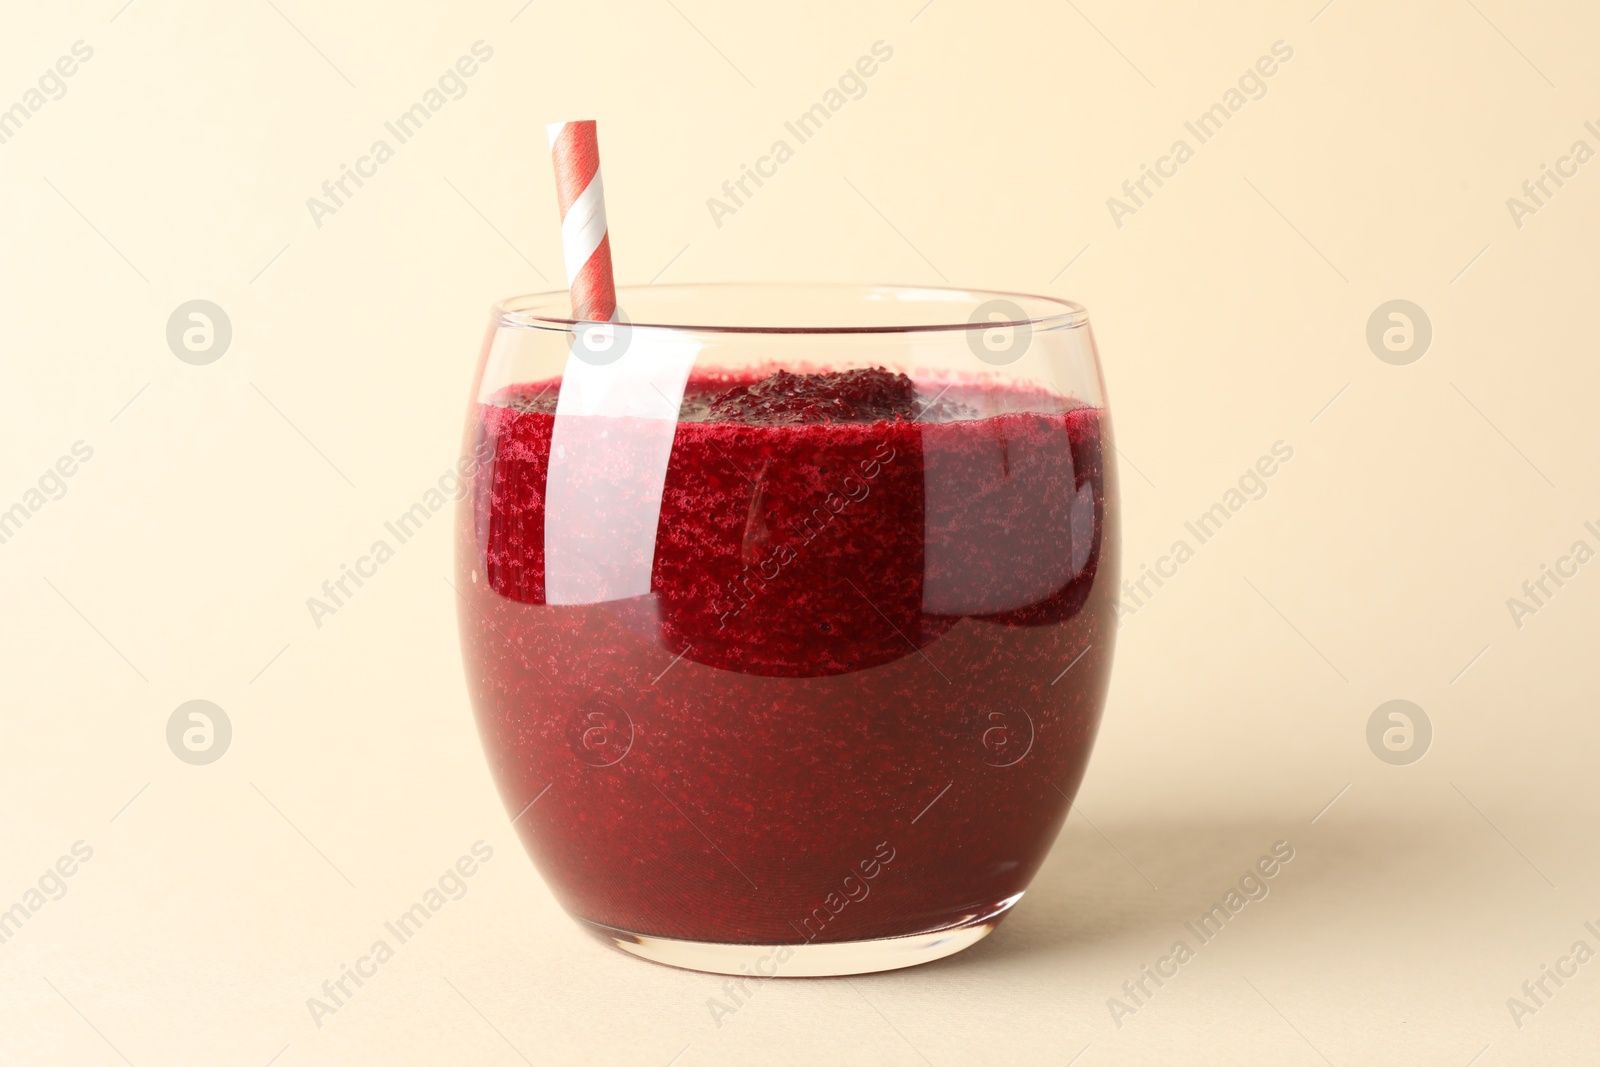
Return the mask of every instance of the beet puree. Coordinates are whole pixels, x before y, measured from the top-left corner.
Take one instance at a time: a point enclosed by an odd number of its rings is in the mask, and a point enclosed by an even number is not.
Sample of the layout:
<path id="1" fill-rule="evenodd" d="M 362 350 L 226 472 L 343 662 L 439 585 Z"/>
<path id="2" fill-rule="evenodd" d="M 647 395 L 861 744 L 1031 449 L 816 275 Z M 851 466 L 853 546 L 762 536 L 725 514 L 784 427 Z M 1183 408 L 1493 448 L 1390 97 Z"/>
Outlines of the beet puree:
<path id="1" fill-rule="evenodd" d="M 1114 486 L 1102 455 L 1111 446 L 1104 412 L 1041 391 L 958 381 L 939 393 L 883 369 L 819 374 L 692 375 L 684 394 L 660 500 L 648 595 L 581 605 L 546 603 L 545 494 L 559 381 L 513 386 L 476 408 L 467 446 L 486 457 L 460 510 L 458 566 L 467 672 L 489 761 L 523 841 L 569 912 L 602 926 L 663 937 L 743 943 L 857 940 L 932 931 L 990 914 L 1024 890 L 1050 846 L 1083 774 L 1111 667 L 1117 558 Z M 584 470 L 599 487 L 608 479 L 602 452 Z M 567 524 L 625 522 L 625 516 L 563 516 Z M 614 418 L 606 440 L 627 440 L 630 419 Z"/>

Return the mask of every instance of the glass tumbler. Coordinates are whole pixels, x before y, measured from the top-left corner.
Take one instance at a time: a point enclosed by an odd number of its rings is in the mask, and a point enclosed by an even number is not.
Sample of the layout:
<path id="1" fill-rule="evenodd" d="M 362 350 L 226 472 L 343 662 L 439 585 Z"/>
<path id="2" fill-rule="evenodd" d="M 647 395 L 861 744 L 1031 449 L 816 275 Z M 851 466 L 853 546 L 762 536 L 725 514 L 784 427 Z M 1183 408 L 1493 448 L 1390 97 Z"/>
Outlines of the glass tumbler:
<path id="1" fill-rule="evenodd" d="M 1098 359 L 1085 310 L 1058 298 L 940 288 L 732 284 L 621 288 L 622 322 L 573 322 L 565 291 L 513 298 L 494 307 L 469 402 L 461 470 L 469 488 L 457 508 L 459 631 L 481 740 L 507 811 L 528 852 L 569 914 L 606 941 L 639 957 L 696 970 L 763 977 L 850 974 L 909 966 L 955 953 L 986 936 L 1023 895 L 1067 815 L 1095 738 L 1113 656 L 1119 519 L 1111 431 Z"/>

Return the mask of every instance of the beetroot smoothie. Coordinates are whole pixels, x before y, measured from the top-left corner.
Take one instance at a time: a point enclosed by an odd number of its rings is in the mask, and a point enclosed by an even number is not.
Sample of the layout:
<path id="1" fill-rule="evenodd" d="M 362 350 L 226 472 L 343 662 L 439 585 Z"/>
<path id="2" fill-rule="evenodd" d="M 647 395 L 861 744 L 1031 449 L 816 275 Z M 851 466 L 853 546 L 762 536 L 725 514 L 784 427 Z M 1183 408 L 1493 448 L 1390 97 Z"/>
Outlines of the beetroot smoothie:
<path id="1" fill-rule="evenodd" d="M 476 406 L 467 446 L 485 458 L 458 513 L 460 624 L 481 735 L 508 812 L 543 874 L 570 913 L 603 928 L 684 940 L 762 944 L 853 941 L 938 930 L 1001 914 L 1026 887 L 1054 839 L 1084 773 L 1112 658 L 1117 539 L 1105 412 L 1046 392 L 967 381 L 919 391 L 905 375 L 880 370 L 690 376 L 673 434 L 644 595 L 593 603 L 547 603 L 547 523 L 605 526 L 624 515 L 546 516 L 558 381 L 517 385 Z M 598 500 L 609 478 L 603 453 L 590 464 Z M 626 439 L 629 421 L 618 417 L 601 432 Z"/>

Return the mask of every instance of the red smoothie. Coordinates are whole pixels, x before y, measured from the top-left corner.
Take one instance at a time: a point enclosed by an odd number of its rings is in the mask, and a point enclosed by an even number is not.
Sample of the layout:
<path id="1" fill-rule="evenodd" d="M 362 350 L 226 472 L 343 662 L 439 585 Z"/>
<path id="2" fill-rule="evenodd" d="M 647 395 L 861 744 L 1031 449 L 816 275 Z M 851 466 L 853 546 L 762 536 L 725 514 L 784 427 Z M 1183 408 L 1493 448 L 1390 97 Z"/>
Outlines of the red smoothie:
<path id="1" fill-rule="evenodd" d="M 957 380 L 940 390 L 876 369 L 810 374 L 691 375 L 680 407 L 655 525 L 647 594 L 595 603 L 547 603 L 547 522 L 564 530 L 626 522 L 637 516 L 545 514 L 559 381 L 515 385 L 476 407 L 466 446 L 483 458 L 459 510 L 457 566 L 467 675 L 490 764 L 522 840 L 568 911 L 598 926 L 657 937 L 757 944 L 848 941 L 929 932 L 999 914 L 1024 890 L 1052 844 L 1085 769 L 1111 667 L 1118 551 L 1106 413 L 1045 391 Z M 584 469 L 598 500 L 614 500 L 602 451 Z M 630 420 L 618 417 L 600 431 L 627 440 Z"/>

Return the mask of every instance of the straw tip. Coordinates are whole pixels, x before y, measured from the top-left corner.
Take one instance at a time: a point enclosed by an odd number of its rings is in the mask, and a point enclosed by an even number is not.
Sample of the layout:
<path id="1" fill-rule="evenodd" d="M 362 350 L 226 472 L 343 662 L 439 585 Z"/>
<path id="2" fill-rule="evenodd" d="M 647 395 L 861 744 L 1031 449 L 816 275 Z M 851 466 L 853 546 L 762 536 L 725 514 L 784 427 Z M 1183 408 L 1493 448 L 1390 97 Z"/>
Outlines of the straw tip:
<path id="1" fill-rule="evenodd" d="M 552 148 L 564 129 L 570 125 L 593 125 L 594 120 L 572 120 L 563 122 L 556 122 L 547 124 L 547 134 Z"/>

